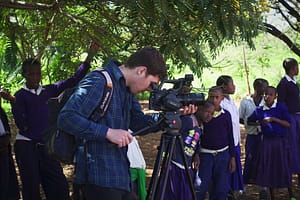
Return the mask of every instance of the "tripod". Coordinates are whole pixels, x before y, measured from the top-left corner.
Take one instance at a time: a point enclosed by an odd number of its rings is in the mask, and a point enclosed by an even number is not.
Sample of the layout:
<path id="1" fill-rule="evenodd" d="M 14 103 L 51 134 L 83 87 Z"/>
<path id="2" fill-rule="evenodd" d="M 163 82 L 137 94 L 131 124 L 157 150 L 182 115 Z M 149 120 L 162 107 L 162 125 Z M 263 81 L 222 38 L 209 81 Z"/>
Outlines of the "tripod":
<path id="1" fill-rule="evenodd" d="M 151 180 L 149 184 L 147 195 L 147 200 L 152 199 L 150 200 L 158 199 L 163 200 L 165 193 L 166 186 L 169 175 L 169 169 L 171 161 L 175 151 L 175 146 L 177 143 L 180 149 L 180 154 L 184 163 L 185 172 L 189 182 L 189 186 L 194 200 L 196 199 L 196 197 L 193 185 L 184 151 L 184 147 L 181 135 L 179 134 L 179 130 L 181 127 L 181 121 L 178 112 L 167 112 L 165 115 L 166 121 L 168 125 L 165 132 L 163 132 L 161 137 L 159 149 L 156 159 L 152 176 Z"/>

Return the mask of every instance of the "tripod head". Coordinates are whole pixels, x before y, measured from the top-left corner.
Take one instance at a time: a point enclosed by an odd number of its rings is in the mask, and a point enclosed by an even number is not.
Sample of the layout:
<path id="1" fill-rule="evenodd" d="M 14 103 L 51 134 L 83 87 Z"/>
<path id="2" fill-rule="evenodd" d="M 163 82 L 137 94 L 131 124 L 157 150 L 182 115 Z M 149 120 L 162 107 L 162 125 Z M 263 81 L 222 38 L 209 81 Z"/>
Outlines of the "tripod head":
<path id="1" fill-rule="evenodd" d="M 166 134 L 171 135 L 179 135 L 179 130 L 180 130 L 182 125 L 181 122 L 180 115 L 181 115 L 179 111 L 167 111 L 162 113 L 163 119 L 162 125 L 161 125 Z"/>
<path id="2" fill-rule="evenodd" d="M 157 122 L 154 123 L 140 130 L 133 133 L 131 134 L 134 136 L 148 132 L 153 129 L 154 130 L 158 131 L 161 130 L 170 135 L 178 135 L 182 124 L 181 123 L 180 115 L 181 115 L 179 111 L 165 111 L 167 112 L 162 112 L 157 115 L 158 117 Z"/>

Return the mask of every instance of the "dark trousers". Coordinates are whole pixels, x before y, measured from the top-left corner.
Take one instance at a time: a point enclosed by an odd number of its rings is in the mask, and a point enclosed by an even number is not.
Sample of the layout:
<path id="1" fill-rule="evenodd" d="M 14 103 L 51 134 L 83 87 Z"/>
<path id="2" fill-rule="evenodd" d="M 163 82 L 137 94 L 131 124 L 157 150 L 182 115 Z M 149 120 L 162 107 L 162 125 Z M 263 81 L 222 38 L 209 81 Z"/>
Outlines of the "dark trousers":
<path id="1" fill-rule="evenodd" d="M 16 171 L 11 151 L 11 147 L 12 146 L 8 145 L 6 150 L 0 151 L 0 200 L 18 200 L 20 197 L 19 192 L 19 188 L 17 178 Z"/>
<path id="2" fill-rule="evenodd" d="M 97 200 L 101 199 L 116 200 L 134 200 L 138 199 L 131 193 L 127 191 L 118 189 L 108 188 L 101 187 L 94 185 L 89 184 L 87 185 L 83 185 L 83 189 L 85 197 L 88 200 Z"/>
<path id="3" fill-rule="evenodd" d="M 41 200 L 40 191 L 40 184 L 41 184 L 47 199 L 48 200 L 69 200 L 69 189 L 67 181 L 65 176 L 64 176 L 62 168 L 59 162 L 50 157 L 45 150 L 44 145 L 40 145 L 35 143 L 31 141 L 21 140 L 16 140 L 15 145 L 15 150 L 16 158 L 21 178 L 22 184 L 22 190 L 23 200 Z"/>
<path id="4" fill-rule="evenodd" d="M 230 158 L 229 149 L 224 151 L 216 154 L 206 153 L 200 153 L 201 160 L 199 170 L 199 176 L 202 182 L 199 188 L 199 195 L 198 200 L 204 200 L 207 192 L 209 191 L 210 200 L 223 200 L 227 198 L 227 193 L 229 190 L 229 174 L 228 166 Z"/>

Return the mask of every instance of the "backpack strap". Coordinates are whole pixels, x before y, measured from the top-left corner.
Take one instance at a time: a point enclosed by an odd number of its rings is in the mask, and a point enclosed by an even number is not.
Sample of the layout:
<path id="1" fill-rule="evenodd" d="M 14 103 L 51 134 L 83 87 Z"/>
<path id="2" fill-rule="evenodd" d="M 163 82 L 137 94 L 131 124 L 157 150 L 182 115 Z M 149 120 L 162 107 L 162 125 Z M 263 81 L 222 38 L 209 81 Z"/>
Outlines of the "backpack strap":
<path id="1" fill-rule="evenodd" d="M 91 120 L 95 121 L 99 120 L 99 116 L 100 118 L 104 116 L 106 111 L 107 110 L 111 100 L 113 92 L 113 85 L 112 80 L 109 74 L 106 70 L 102 68 L 99 68 L 95 70 L 95 71 L 103 75 L 106 81 L 106 86 L 103 93 L 102 98 L 99 104 L 92 114 L 90 118 L 91 118 Z"/>

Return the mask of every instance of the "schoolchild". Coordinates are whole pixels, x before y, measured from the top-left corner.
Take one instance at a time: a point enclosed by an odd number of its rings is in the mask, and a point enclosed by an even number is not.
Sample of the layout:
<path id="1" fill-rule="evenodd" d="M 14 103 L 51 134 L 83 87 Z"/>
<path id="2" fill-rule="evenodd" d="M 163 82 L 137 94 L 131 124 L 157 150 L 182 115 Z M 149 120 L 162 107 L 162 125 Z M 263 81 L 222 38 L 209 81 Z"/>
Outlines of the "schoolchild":
<path id="1" fill-rule="evenodd" d="M 242 172 L 242 166 L 240 157 L 241 153 L 240 146 L 241 139 L 240 132 L 239 113 L 238 108 L 234 101 L 234 100 L 229 96 L 234 94 L 235 92 L 235 85 L 233 80 L 231 76 L 225 75 L 223 75 L 217 78 L 216 85 L 222 87 L 223 89 L 224 98 L 221 103 L 222 108 L 227 110 L 231 114 L 233 133 L 235 149 L 235 153 L 236 169 L 234 173 L 230 174 L 229 183 L 230 181 L 230 191 L 228 195 L 229 200 L 230 199 L 234 199 L 235 198 L 234 191 L 238 191 L 243 193 L 244 188 Z"/>
<path id="2" fill-rule="evenodd" d="M 218 199 L 223 200 L 227 198 L 227 194 L 229 190 L 229 174 L 234 172 L 236 167 L 235 164 L 235 153 L 231 119 L 230 113 L 226 110 L 222 108 L 220 104 L 224 97 L 222 88 L 218 86 L 215 86 L 209 89 L 208 97 L 208 101 L 214 104 L 215 110 L 212 120 L 208 122 L 203 122 L 204 127 L 200 145 L 201 145 L 200 152 L 200 158 L 199 175 L 201 182 L 199 189 L 199 193 L 198 200 L 204 200 L 207 192 L 209 192 L 209 199 Z"/>
<path id="3" fill-rule="evenodd" d="M 12 151 L 10 142 L 11 136 L 10 126 L 9 123 L 8 118 L 4 110 L 1 105 L 1 98 L 0 101 L 0 200 L 19 200 L 20 196 L 19 192 L 19 188 L 14 161 L 12 155 Z M 2 97 L 4 99 L 8 100 L 12 100 L 13 98 L 8 91 L 4 90 L 5 89 L 0 89 L 0 98 Z"/>
<path id="4" fill-rule="evenodd" d="M 191 178 L 195 176 L 195 171 L 198 170 L 199 164 L 199 157 L 200 137 L 202 133 L 203 129 L 203 122 L 209 122 L 212 118 L 214 110 L 214 106 L 211 102 L 206 102 L 202 105 L 199 105 L 197 112 L 193 115 L 187 115 L 181 117 L 182 127 L 179 132 L 181 135 L 184 147 L 184 151 L 188 164 L 190 171 Z M 181 155 L 180 148 L 179 144 L 176 144 L 175 150 L 176 148 L 175 154 L 171 161 L 169 174 L 166 187 L 164 200 L 189 200 L 193 199 L 192 193 L 186 173 L 183 160 Z"/>
<path id="5" fill-rule="evenodd" d="M 287 135 L 289 143 L 290 152 L 291 160 L 292 160 L 291 165 L 291 170 L 293 174 L 298 174 L 298 185 L 300 181 L 300 135 L 300 101 L 299 94 L 300 96 L 299 88 L 296 77 L 298 75 L 299 69 L 297 60 L 293 58 L 286 58 L 283 62 L 283 66 L 285 73 L 284 77 L 282 78 L 277 86 L 277 90 L 278 94 L 277 101 L 285 104 L 286 105 L 291 116 L 290 127 L 288 130 L 289 134 Z"/>
<path id="6" fill-rule="evenodd" d="M 245 160 L 243 172 L 243 179 L 245 186 L 246 191 L 246 184 L 254 184 L 254 177 L 255 173 L 257 156 L 259 147 L 261 140 L 261 129 L 259 125 L 252 123 L 247 123 L 247 119 L 255 110 L 257 106 L 261 106 L 265 103 L 263 98 L 265 89 L 268 85 L 268 81 L 262 78 L 256 78 L 253 83 L 254 92 L 253 94 L 242 99 L 239 109 L 240 122 L 244 125 L 246 133 L 245 152 Z M 260 199 L 266 199 L 267 192 L 264 187 L 260 192 Z"/>
<path id="7" fill-rule="evenodd" d="M 19 131 L 16 137 L 15 146 L 15 151 L 17 163 L 19 170 L 22 183 L 22 195 L 24 200 L 37 200 L 41 199 L 40 186 L 41 185 L 48 200 L 66 200 L 70 199 L 69 194 L 69 189 L 68 184 L 60 163 L 49 156 L 45 149 L 43 139 L 43 133 L 48 127 L 48 109 L 47 102 L 49 98 L 58 96 L 63 91 L 67 88 L 73 87 L 80 81 L 90 68 L 90 55 L 96 50 L 95 46 L 91 46 L 86 61 L 81 64 L 73 76 L 65 80 L 60 81 L 56 83 L 47 85 L 41 85 L 42 76 L 41 71 L 41 64 L 37 59 L 31 58 L 25 59 L 22 64 L 22 75 L 25 79 L 25 85 L 15 93 L 15 100 L 12 104 L 12 111 L 14 119 Z"/>
<path id="8" fill-rule="evenodd" d="M 292 182 L 292 178 L 290 169 L 289 164 L 289 158 L 288 143 L 287 138 L 288 128 L 290 125 L 290 116 L 288 112 L 287 107 L 283 104 L 275 101 L 277 94 L 276 88 L 272 86 L 268 86 L 265 91 L 265 95 L 264 98 L 265 104 L 256 108 L 252 115 L 248 118 L 248 122 L 256 122 L 260 124 L 262 133 L 262 141 L 259 150 L 257 161 L 256 179 L 255 182 L 256 184 L 261 186 L 270 188 L 271 200 L 275 199 L 273 188 L 288 188 L 290 197 L 292 199 L 294 199 L 293 193 L 291 187 Z"/>

